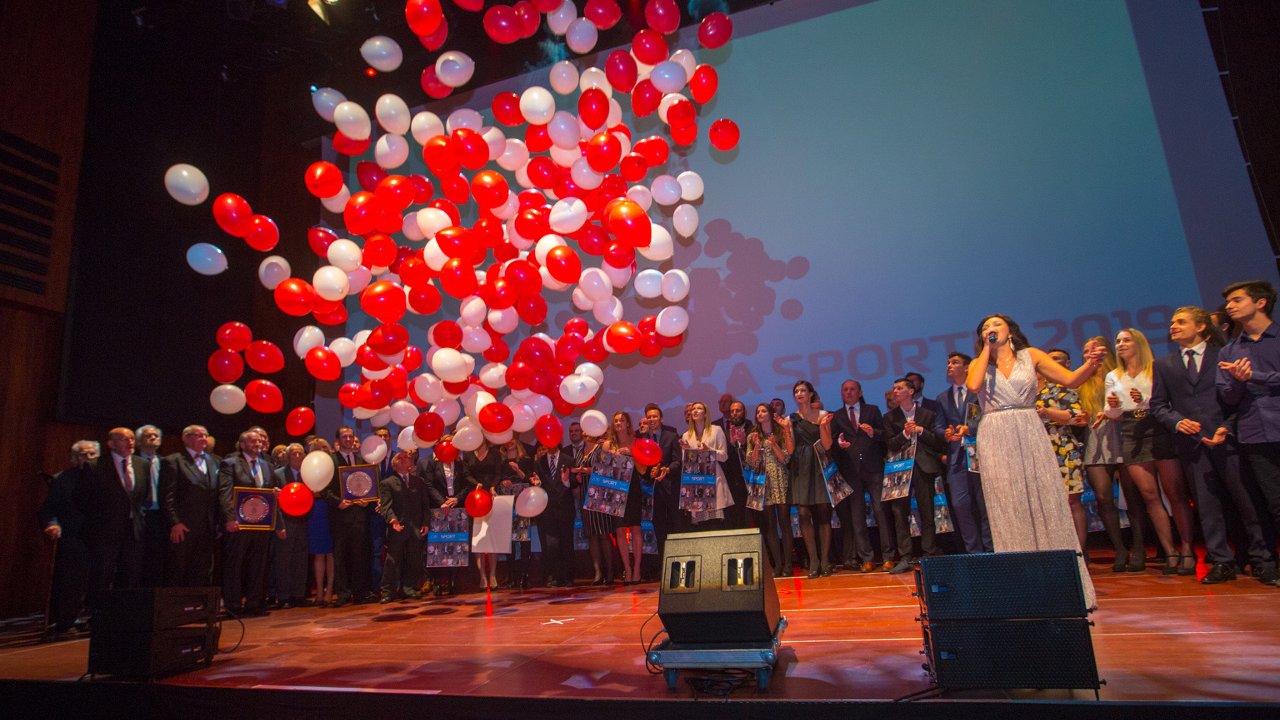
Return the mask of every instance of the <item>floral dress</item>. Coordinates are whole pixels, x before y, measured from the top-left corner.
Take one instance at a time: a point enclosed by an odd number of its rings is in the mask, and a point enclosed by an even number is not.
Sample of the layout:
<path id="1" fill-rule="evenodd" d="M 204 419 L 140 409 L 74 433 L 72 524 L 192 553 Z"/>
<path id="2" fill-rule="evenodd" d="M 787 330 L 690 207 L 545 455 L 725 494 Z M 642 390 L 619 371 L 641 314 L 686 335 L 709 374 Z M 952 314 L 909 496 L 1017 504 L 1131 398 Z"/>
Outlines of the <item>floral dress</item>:
<path id="1" fill-rule="evenodd" d="M 760 463 L 755 469 L 766 476 L 764 498 L 764 505 L 786 505 L 790 503 L 789 492 L 790 477 L 789 466 L 790 455 L 786 455 L 783 460 L 779 460 L 767 443 L 761 441 L 762 445 L 759 451 Z"/>
<path id="2" fill-rule="evenodd" d="M 1057 424 L 1045 419 L 1043 422 L 1051 440 L 1068 495 L 1084 493 L 1084 447 L 1073 426 Z M 1039 391 L 1036 398 L 1036 407 L 1057 410 L 1075 410 L 1077 414 L 1081 414 L 1082 410 L 1077 391 L 1056 383 L 1048 382 Z"/>

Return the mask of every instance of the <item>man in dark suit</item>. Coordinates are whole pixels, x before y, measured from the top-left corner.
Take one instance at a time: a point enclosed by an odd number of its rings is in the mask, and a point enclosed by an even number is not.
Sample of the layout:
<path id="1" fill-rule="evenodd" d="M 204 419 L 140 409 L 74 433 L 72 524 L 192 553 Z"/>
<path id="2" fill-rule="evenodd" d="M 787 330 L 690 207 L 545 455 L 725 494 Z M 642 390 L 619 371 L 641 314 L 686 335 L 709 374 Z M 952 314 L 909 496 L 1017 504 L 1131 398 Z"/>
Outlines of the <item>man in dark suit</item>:
<path id="1" fill-rule="evenodd" d="M 888 570 L 894 566 L 895 542 L 881 499 L 885 454 L 883 416 L 877 407 L 864 401 L 860 383 L 850 379 L 841 384 L 842 407 L 832 411 L 831 432 L 834 441 L 830 452 L 842 476 L 854 492 L 836 507 L 841 526 L 844 566 L 849 569 L 857 569 L 861 572 L 871 572 L 877 568 L 873 560 L 875 553 L 867 524 L 867 496 L 870 495 L 872 512 L 878 529 L 883 562 L 879 569 Z"/>
<path id="2" fill-rule="evenodd" d="M 541 554 L 548 587 L 568 587 L 573 585 L 573 524 L 575 516 L 574 494 L 569 469 L 572 465 L 572 456 L 562 448 L 539 446 L 534 458 L 535 473 L 548 497 L 547 508 L 535 518 L 541 547 Z"/>
<path id="3" fill-rule="evenodd" d="M 48 633 L 51 640 L 67 634 L 77 632 L 77 623 L 82 610 L 88 585 L 89 555 L 83 534 L 84 516 L 76 501 L 92 467 L 90 463 L 101 455 L 99 443 L 82 439 L 72 445 L 69 466 L 53 478 L 45 500 L 38 511 L 38 518 L 46 536 L 56 544 L 54 572 L 51 589 Z"/>
<path id="4" fill-rule="evenodd" d="M 467 475 L 465 465 L 459 460 L 442 462 L 429 451 L 421 451 L 417 466 L 417 474 L 435 489 L 435 494 L 442 498 L 439 508 L 454 508 L 464 504 L 466 495 L 477 486 Z M 439 596 L 447 593 L 452 595 L 455 591 L 458 568 L 454 567 L 436 568 L 433 574 L 433 594 Z M 452 435 L 444 435 L 440 440 L 452 440 Z"/>
<path id="5" fill-rule="evenodd" d="M 254 430 L 242 432 L 238 439 L 238 451 L 224 457 L 219 467 L 218 479 L 220 504 L 225 532 L 223 578 L 223 602 L 228 611 L 238 616 L 252 616 L 265 615 L 266 577 L 271 539 L 271 531 L 243 530 L 239 527 L 237 510 L 234 505 L 234 487 L 264 489 L 278 487 L 278 481 L 270 462 L 263 455 L 263 443 L 261 434 Z"/>
<path id="6" fill-rule="evenodd" d="M 308 572 L 308 515 L 294 516 L 281 511 L 280 516 L 282 527 L 272 542 L 272 575 L 274 579 L 275 595 L 280 607 L 285 609 L 304 605 L 306 601 Z M 300 468 L 305 455 L 305 448 L 300 443 L 292 443 L 286 447 L 285 464 L 275 470 L 277 486 L 282 487 L 295 482 L 302 483 Z"/>
<path id="7" fill-rule="evenodd" d="M 381 585 L 381 575 L 384 562 L 383 558 L 388 534 L 388 527 L 383 515 L 374 503 L 365 506 L 368 513 L 367 522 L 369 528 L 371 588 L 378 589 Z M 394 439 L 389 429 L 385 427 L 374 428 L 374 433 L 386 444 L 387 450 L 378 464 L 379 478 L 387 477 L 393 474 L 392 459 L 397 451 L 394 444 Z"/>
<path id="8" fill-rule="evenodd" d="M 948 444 L 946 478 L 949 491 L 953 519 L 967 553 L 993 552 L 993 547 L 988 519 L 979 474 L 968 471 L 968 455 L 964 443 L 965 438 L 974 436 L 979 419 L 977 397 L 966 389 L 965 384 L 971 357 L 961 352 L 950 352 L 947 363 L 947 376 L 952 386 L 937 397 L 937 403 L 941 406 Z"/>
<path id="9" fill-rule="evenodd" d="M 1231 435 L 1234 423 L 1233 412 L 1220 402 L 1216 385 L 1220 339 L 1206 311 L 1198 307 L 1179 307 L 1171 319 L 1170 337 L 1179 347 L 1179 351 L 1156 360 L 1153 366 L 1153 385 L 1149 408 L 1156 419 L 1172 432 L 1175 449 L 1192 480 L 1205 541 L 1207 560 L 1213 565 L 1201 583 L 1214 584 L 1235 579 L 1237 569 L 1228 539 L 1227 508 L 1231 509 L 1243 525 L 1249 559 L 1264 583 L 1275 583 L 1277 576 L 1274 538 L 1264 525 L 1258 511 L 1261 494 L 1256 489 L 1251 493 L 1241 469 L 1240 451 Z"/>
<path id="10" fill-rule="evenodd" d="M 926 407 L 935 415 L 942 415 L 943 411 L 942 404 L 938 401 L 925 397 L 923 389 L 925 382 L 923 376 L 916 372 L 910 372 L 903 375 L 911 384 L 914 389 L 912 397 L 913 402 L 919 407 Z"/>
<path id="11" fill-rule="evenodd" d="M 159 478 L 161 459 L 158 455 L 164 433 L 156 426 L 148 424 L 139 427 L 135 432 L 136 454 L 148 463 L 150 474 L 147 480 L 150 487 L 147 501 L 143 504 L 144 520 L 143 559 L 141 584 L 146 587 L 158 587 L 164 585 L 167 572 L 168 539 L 169 525 L 160 505 Z"/>
<path id="12" fill-rule="evenodd" d="M 381 603 L 390 603 L 398 586 L 403 588 L 403 596 L 417 600 L 422 583 L 424 539 L 429 526 L 429 510 L 440 506 L 446 500 L 436 487 L 414 472 L 414 460 L 408 452 L 396 452 L 391 461 L 391 473 L 379 480 L 379 498 L 378 507 L 389 528 L 387 536 L 385 563 L 381 573 Z"/>
<path id="13" fill-rule="evenodd" d="M 371 552 L 368 525 L 369 510 L 362 505 L 353 503 L 343 498 L 338 476 L 336 472 L 334 478 L 321 494 L 330 507 L 330 523 L 334 546 L 334 570 L 335 608 L 351 602 L 368 600 L 371 592 Z M 347 426 L 340 426 L 336 434 L 337 448 L 333 455 L 335 464 L 338 468 L 364 463 L 359 453 L 359 445 L 354 430 Z"/>
<path id="14" fill-rule="evenodd" d="M 189 425 L 182 432 L 183 450 L 162 458 L 159 476 L 161 508 L 168 525 L 169 552 L 166 565 L 166 584 L 170 586 L 204 587 L 212 584 L 215 555 L 215 542 L 220 505 L 218 482 L 218 474 L 221 458 L 206 451 L 208 434 L 203 426 Z"/>
<path id="15" fill-rule="evenodd" d="M 746 438 L 753 425 L 747 418 L 745 405 L 740 401 L 730 396 L 727 413 L 715 422 L 723 431 L 727 446 L 728 458 L 720 464 L 734 501 L 733 505 L 725 509 L 726 524 L 729 529 L 745 528 L 749 526 L 746 504 L 747 495 L 742 460 L 746 451 Z"/>
<path id="16" fill-rule="evenodd" d="M 150 469 L 146 461 L 134 455 L 134 431 L 120 427 L 110 430 L 107 444 L 111 451 L 101 458 L 87 476 L 79 506 L 85 518 L 85 540 L 90 553 L 90 604 L 98 593 L 114 588 L 138 587 L 140 578 L 143 548 L 144 522 L 143 505 L 150 502 Z"/>
<path id="17" fill-rule="evenodd" d="M 680 434 L 675 428 L 663 423 L 663 412 L 656 403 L 648 403 L 637 436 L 655 440 L 662 451 L 662 461 L 649 469 L 649 480 L 654 483 L 654 530 L 658 545 L 657 557 L 661 559 L 667 535 L 687 531 L 686 515 L 679 510 L 679 481 L 681 473 L 681 449 L 679 445 Z"/>
<path id="18" fill-rule="evenodd" d="M 915 449 L 910 496 L 888 501 L 894 518 L 899 562 L 887 572 L 898 574 L 910 571 L 910 562 L 914 557 L 912 538 L 910 532 L 910 498 L 915 498 L 919 512 L 921 549 L 923 555 L 935 555 L 939 552 L 936 544 L 933 501 L 936 478 L 945 470 L 939 456 L 946 449 L 945 430 L 941 415 L 935 413 L 923 404 L 918 406 L 913 402 L 914 386 L 906 377 L 895 380 L 893 387 L 894 399 L 899 405 L 884 416 L 886 450 L 891 453 L 900 451 L 915 442 Z"/>

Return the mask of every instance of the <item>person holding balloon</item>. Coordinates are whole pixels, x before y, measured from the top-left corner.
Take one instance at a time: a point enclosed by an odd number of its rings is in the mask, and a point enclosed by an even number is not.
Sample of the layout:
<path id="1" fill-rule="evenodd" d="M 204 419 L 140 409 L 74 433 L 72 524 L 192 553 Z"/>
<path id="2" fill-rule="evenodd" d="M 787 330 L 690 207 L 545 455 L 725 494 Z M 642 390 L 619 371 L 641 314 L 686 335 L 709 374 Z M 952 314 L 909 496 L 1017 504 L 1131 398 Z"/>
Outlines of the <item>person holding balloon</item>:
<path id="1" fill-rule="evenodd" d="M 636 441 L 631 417 L 628 413 L 620 411 L 614 414 L 603 444 L 605 450 L 619 455 L 632 456 L 635 462 L 632 466 L 624 514 L 614 520 L 617 544 L 623 563 L 624 585 L 634 585 L 640 582 L 640 565 L 642 556 L 641 518 L 643 507 L 643 491 L 642 486 L 647 466 L 641 466 L 639 458 L 633 457 L 633 447 Z"/>
<path id="2" fill-rule="evenodd" d="M 536 475 L 533 459 L 528 456 L 522 443 L 513 436 L 508 442 L 503 445 L 501 451 L 505 464 L 502 481 L 496 490 L 497 494 L 518 494 L 518 489 L 521 484 L 527 483 L 533 486 L 541 486 L 541 479 Z M 528 575 L 532 546 L 531 539 L 513 540 L 513 545 L 507 587 L 517 587 L 522 590 L 528 589 Z M 522 517 L 515 520 L 528 526 L 530 520 Z"/>

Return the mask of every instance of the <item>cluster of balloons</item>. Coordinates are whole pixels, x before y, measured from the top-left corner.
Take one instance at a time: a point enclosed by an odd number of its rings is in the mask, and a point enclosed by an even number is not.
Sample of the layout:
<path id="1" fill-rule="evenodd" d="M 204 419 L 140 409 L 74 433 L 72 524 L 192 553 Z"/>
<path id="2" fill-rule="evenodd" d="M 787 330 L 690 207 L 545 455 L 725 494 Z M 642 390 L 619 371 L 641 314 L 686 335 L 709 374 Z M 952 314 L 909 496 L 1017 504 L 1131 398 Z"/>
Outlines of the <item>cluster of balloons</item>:
<path id="1" fill-rule="evenodd" d="M 584 432 L 603 435 L 609 421 L 592 409 L 605 378 L 601 365 L 615 355 L 655 356 L 682 343 L 690 320 L 682 304 L 690 290 L 688 274 L 679 268 L 657 269 L 674 256 L 674 237 L 695 235 L 704 184 L 697 172 L 663 173 L 673 147 L 696 142 L 699 110 L 715 97 L 719 76 L 691 51 L 668 46 L 681 17 L 675 0 L 648 0 L 644 14 L 648 26 L 635 34 L 629 48 L 612 51 L 597 68 L 563 60 L 549 69 L 548 86 L 498 94 L 492 101 L 493 126 L 475 109 L 461 108 L 442 118 L 427 110 L 413 114 L 404 98 L 383 94 L 370 111 L 330 87 L 312 92 L 313 108 L 334 126 L 333 148 L 357 158 L 354 185 L 334 163 L 319 161 L 307 168 L 302 182 L 326 209 L 343 217 L 342 229 L 312 227 L 306 241 L 322 264 L 309 278 L 296 276 L 283 256 L 269 255 L 259 265 L 258 276 L 284 314 L 309 320 L 293 338 L 292 350 L 316 380 L 337 381 L 354 364 L 359 376 L 338 388 L 338 399 L 358 419 L 399 426 L 398 449 L 433 447 L 440 458 L 531 430 L 545 446 L 560 444 L 560 416 L 580 413 Z M 454 0 L 460 8 L 483 13 L 483 29 L 497 42 L 513 42 L 536 33 L 545 14 L 548 28 L 578 54 L 593 49 L 598 31 L 612 28 L 623 14 L 616 0 L 589 0 L 580 16 L 573 0 L 522 0 L 511 6 Z M 282 411 L 280 388 L 262 378 L 237 386 L 246 364 L 261 375 L 280 371 L 285 353 L 238 322 L 220 328 L 208 368 L 217 384 L 210 402 L 221 413 Z M 264 254 L 281 240 L 275 223 L 233 192 L 215 197 L 211 212 L 220 229 Z M 476 64 L 462 52 L 445 51 L 423 70 L 423 90 L 437 98 L 470 81 Z M 449 32 L 438 0 L 408 0 L 404 18 L 425 47 L 442 48 Z M 178 202 L 197 206 L 209 198 L 208 180 L 191 165 L 176 165 L 165 176 L 166 188 Z M 404 53 L 392 38 L 376 35 L 359 48 L 366 63 L 385 73 L 401 67 Z M 580 314 L 561 326 L 518 338 L 516 330 L 545 324 L 548 296 L 566 292 Z M 346 322 L 348 297 L 379 324 L 371 330 L 327 340 L 323 328 Z M 458 316 L 439 319 L 417 343 L 403 323 L 406 314 L 436 315 L 446 295 L 459 301 Z M 703 17 L 697 35 L 703 47 L 718 48 L 731 38 L 732 22 L 723 13 Z M 618 292 L 630 286 L 641 299 L 665 301 L 666 307 L 636 320 L 626 319 Z M 737 146 L 738 127 L 723 117 L 710 126 L 710 142 L 721 151 Z M 658 114 L 661 132 L 636 138 L 623 111 L 625 102 L 633 119 Z M 300 436 L 314 427 L 314 412 L 299 406 L 286 419 L 287 432 Z M 218 253 L 198 253 L 195 246 L 188 261 L 198 273 L 219 273 Z M 361 444 L 366 461 L 375 462 L 391 450 L 374 435 Z M 429 174 L 398 174 L 416 145 Z M 317 459 L 313 471 L 309 489 L 328 483 L 333 471 Z M 670 229 L 649 215 L 655 204 L 671 214 Z M 462 209 L 473 202 L 477 220 L 464 224 Z M 638 458 L 657 450 L 637 445 Z"/>

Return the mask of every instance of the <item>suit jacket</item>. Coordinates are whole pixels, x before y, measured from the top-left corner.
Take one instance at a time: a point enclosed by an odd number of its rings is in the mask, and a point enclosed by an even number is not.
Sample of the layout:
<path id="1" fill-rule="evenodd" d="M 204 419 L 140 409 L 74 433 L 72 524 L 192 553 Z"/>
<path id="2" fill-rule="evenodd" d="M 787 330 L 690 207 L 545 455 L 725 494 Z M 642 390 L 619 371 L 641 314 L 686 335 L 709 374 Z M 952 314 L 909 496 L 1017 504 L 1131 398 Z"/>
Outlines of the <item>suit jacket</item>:
<path id="1" fill-rule="evenodd" d="M 919 406 L 928 409 L 936 415 L 941 416 L 944 412 L 943 403 L 927 397 L 922 396 L 920 399 Z"/>
<path id="2" fill-rule="evenodd" d="M 159 473 L 160 506 L 169 525 L 184 524 L 193 532 L 210 532 L 216 527 L 220 503 L 218 476 L 221 460 L 218 456 L 205 453 L 206 472 L 201 472 L 188 451 L 184 449 L 162 458 Z"/>
<path id="3" fill-rule="evenodd" d="M 944 469 L 939 456 L 946 451 L 945 429 L 941 415 L 936 414 L 926 406 L 916 408 L 915 421 L 922 428 L 918 438 L 915 460 L 915 469 L 928 474 L 941 474 Z M 884 416 L 887 451 L 896 452 L 906 447 L 910 440 L 902 435 L 907 420 L 901 408 L 895 408 Z"/>
<path id="4" fill-rule="evenodd" d="M 974 437 L 980 417 L 975 408 L 979 407 L 977 393 L 966 391 L 965 407 L 957 409 L 952 389 L 948 388 L 937 396 L 936 403 L 942 407 L 942 413 L 944 429 L 948 426 L 964 426 L 969 428 L 968 437 Z M 948 443 L 947 453 L 949 457 L 948 464 L 954 468 L 964 469 L 968 467 L 962 441 Z"/>
<path id="5" fill-rule="evenodd" d="M 549 461 L 553 451 L 535 458 L 534 471 L 542 482 L 541 487 L 548 493 L 548 505 L 543 514 L 538 517 L 550 522 L 571 522 L 575 514 L 574 475 L 568 474 L 570 484 L 566 485 L 561 481 L 562 471 L 572 467 L 572 454 L 564 449 L 555 450 L 557 464 L 555 473 L 551 473 Z"/>
<path id="6" fill-rule="evenodd" d="M 883 475 L 885 452 L 883 417 L 878 407 L 868 403 L 864 397 L 859 406 L 858 424 L 865 423 L 872 426 L 874 432 L 870 437 L 852 422 L 844 404 L 833 410 L 830 431 L 834 441 L 842 434 L 851 445 L 847 448 L 840 448 L 839 442 L 833 442 L 830 452 L 842 475 L 850 479 L 860 474 Z"/>
<path id="7" fill-rule="evenodd" d="M 433 457 L 425 457 L 419 460 L 416 473 L 435 489 L 440 498 L 441 504 L 451 497 L 457 499 L 460 506 L 465 500 L 466 495 L 477 486 L 467 475 L 465 465 L 460 459 L 453 462 L 454 480 L 454 492 L 449 494 L 442 462 Z"/>
<path id="8" fill-rule="evenodd" d="M 351 505 L 344 509 L 338 507 L 342 501 L 341 485 L 338 473 L 336 469 L 333 479 L 321 493 L 321 498 L 328 503 L 330 511 L 330 520 L 331 526 L 353 527 L 367 527 L 368 521 L 369 509 L 362 504 L 358 505 Z M 344 467 L 350 465 L 341 452 L 333 452 L 332 457 L 336 468 Z M 355 464 L 365 464 L 357 449 L 352 451 Z"/>
<path id="9" fill-rule="evenodd" d="M 1219 427 L 1227 427 L 1234 432 L 1236 408 L 1226 406 L 1220 401 L 1216 385 L 1220 349 L 1206 343 L 1203 358 L 1198 358 L 1199 370 L 1196 383 L 1192 384 L 1188 378 L 1184 359 L 1180 351 L 1157 359 L 1153 364 L 1153 384 L 1150 410 L 1154 417 L 1172 433 L 1174 448 L 1179 455 L 1190 455 L 1201 445 L 1200 438 L 1213 436 Z M 1196 435 L 1186 435 L 1177 431 L 1175 426 L 1183 419 L 1191 419 L 1201 424 L 1201 432 Z"/>
<path id="10" fill-rule="evenodd" d="M 151 503 L 150 466 L 146 460 L 133 453 L 129 458 L 134 480 L 134 492 L 126 493 L 113 462 L 113 455 L 108 452 L 87 471 L 78 505 L 85 518 L 85 541 L 106 547 L 117 546 L 131 534 L 134 540 L 142 540 L 145 525 L 143 507 Z"/>
<path id="11" fill-rule="evenodd" d="M 83 492 L 92 469 L 92 465 L 84 464 L 63 471 L 53 478 L 44 501 L 36 513 L 42 529 L 51 523 L 56 521 L 61 529 L 62 538 L 81 537 L 86 517 L 76 501 Z"/>
<path id="12" fill-rule="evenodd" d="M 233 487 L 257 488 L 254 473 L 247 459 L 239 451 L 224 457 L 219 465 L 218 479 L 219 502 L 221 510 L 221 521 L 225 523 L 236 519 L 236 513 L 233 504 Z M 281 487 L 280 482 L 269 459 L 264 456 L 259 456 L 258 460 L 262 465 L 263 485 L 264 489 Z"/>
<path id="13" fill-rule="evenodd" d="M 387 521 L 388 525 L 397 520 L 408 528 L 416 530 L 426 526 L 429 518 L 429 510 L 443 504 L 445 499 L 435 486 L 429 483 L 422 477 L 413 473 L 405 477 L 393 473 L 379 480 L 379 504 L 381 515 Z"/>

